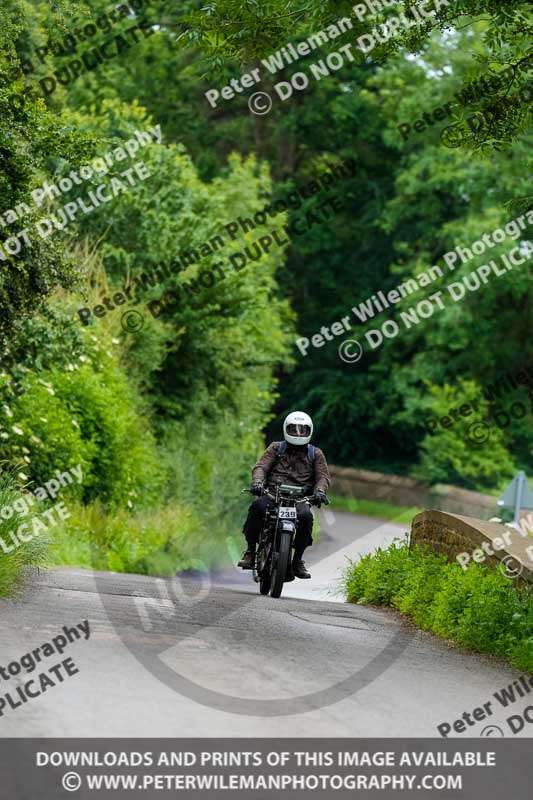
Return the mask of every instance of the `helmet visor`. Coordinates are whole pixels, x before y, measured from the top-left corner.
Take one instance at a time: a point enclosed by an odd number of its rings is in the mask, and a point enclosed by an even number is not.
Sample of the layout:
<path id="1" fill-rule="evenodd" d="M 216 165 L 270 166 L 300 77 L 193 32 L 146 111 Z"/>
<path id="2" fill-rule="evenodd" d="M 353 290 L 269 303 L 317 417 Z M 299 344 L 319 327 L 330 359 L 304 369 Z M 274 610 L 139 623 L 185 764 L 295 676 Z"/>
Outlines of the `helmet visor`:
<path id="1" fill-rule="evenodd" d="M 311 429 L 309 425 L 303 424 L 298 424 L 292 423 L 288 424 L 286 428 L 287 434 L 296 437 L 309 437 L 311 433 Z"/>

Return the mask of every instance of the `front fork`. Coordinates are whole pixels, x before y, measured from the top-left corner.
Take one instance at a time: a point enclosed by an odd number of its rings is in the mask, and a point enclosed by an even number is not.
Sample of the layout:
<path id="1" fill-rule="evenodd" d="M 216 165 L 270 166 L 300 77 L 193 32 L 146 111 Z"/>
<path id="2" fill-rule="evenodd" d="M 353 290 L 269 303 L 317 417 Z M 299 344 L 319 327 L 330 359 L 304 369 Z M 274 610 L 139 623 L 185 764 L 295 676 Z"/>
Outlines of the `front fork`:
<path id="1" fill-rule="evenodd" d="M 270 541 L 265 542 L 265 535 L 266 531 L 263 531 L 262 538 L 260 541 L 256 558 L 256 564 L 254 570 L 254 579 L 257 581 L 263 574 L 268 565 L 271 556 L 271 567 L 270 572 L 273 571 L 277 563 L 280 544 L 280 535 L 282 531 L 289 532 L 291 536 L 291 550 L 292 550 L 296 528 L 295 524 L 288 520 L 281 520 L 277 518 L 275 531 Z M 272 547 L 274 551 L 271 555 Z"/>
<path id="2" fill-rule="evenodd" d="M 289 520 L 282 520 L 278 519 L 275 538 L 275 548 L 273 558 L 273 569 L 276 565 L 280 548 L 280 536 L 282 532 L 288 532 L 291 536 L 291 548 L 290 553 L 292 550 L 296 528 L 295 524 Z"/>

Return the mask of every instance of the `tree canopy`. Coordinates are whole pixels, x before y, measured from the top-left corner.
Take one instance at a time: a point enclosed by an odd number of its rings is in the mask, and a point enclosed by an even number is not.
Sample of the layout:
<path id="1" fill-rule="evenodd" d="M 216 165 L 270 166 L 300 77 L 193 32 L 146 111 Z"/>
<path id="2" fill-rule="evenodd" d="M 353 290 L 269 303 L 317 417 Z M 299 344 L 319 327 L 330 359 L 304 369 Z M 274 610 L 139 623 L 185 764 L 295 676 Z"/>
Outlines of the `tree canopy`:
<path id="1" fill-rule="evenodd" d="M 222 532 L 234 529 L 241 507 L 236 497 L 266 438 L 279 438 L 281 420 L 297 407 L 314 416 L 318 442 L 332 463 L 372 468 L 496 492 L 515 470 L 533 468 L 531 398 L 531 89 L 531 18 L 527 3 L 486 0 L 386 4 L 373 15 L 350 2 L 184 2 L 137 0 L 111 8 L 105 1 L 7 0 L 0 12 L 0 173 L 1 177 L 0 344 L 2 353 L 0 429 L 4 462 L 28 480 L 43 481 L 56 462 L 83 463 L 88 477 L 78 501 L 132 512 L 179 500 L 179 529 L 208 537 L 214 515 Z M 271 72 L 263 63 L 283 48 L 298 46 L 343 18 L 351 20 L 341 36 L 315 40 L 311 51 Z M 212 108 L 205 95 L 256 69 L 261 79 Z M 316 77 L 310 67 L 347 44 L 353 57 Z M 273 102 L 269 114 L 252 114 L 247 102 L 254 91 L 268 92 Z M 428 422 L 477 401 L 477 413 L 434 428 Z M 283 101 L 274 87 L 299 73 L 311 79 Z M 364 353 L 356 362 L 338 353 L 344 340 L 357 340 Z M 471 431 L 480 414 L 491 421 L 488 438 L 473 442 Z M 496 238 L 463 258 L 458 253 L 494 234 Z M 115 153 L 132 141 L 140 146 L 122 161 Z M 82 168 L 111 159 L 84 179 Z M 371 35 L 377 42 L 367 53 L 358 45 Z M 513 403 L 528 409 L 522 416 L 510 412 Z M 488 386 L 499 384 L 502 390 L 487 398 Z M 403 14 L 395 36 L 386 32 Z"/>

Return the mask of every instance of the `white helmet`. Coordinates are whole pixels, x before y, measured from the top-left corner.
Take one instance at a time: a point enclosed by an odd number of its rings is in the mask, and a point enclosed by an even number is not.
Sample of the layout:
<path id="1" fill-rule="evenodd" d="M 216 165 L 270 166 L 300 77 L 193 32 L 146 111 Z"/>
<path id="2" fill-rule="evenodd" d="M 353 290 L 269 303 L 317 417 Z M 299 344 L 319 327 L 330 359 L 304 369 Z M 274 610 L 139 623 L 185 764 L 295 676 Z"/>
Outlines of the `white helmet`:
<path id="1" fill-rule="evenodd" d="M 285 418 L 283 427 L 284 437 L 287 442 L 294 445 L 305 445 L 309 443 L 311 439 L 313 431 L 313 422 L 309 415 L 303 412 L 296 411 L 291 413 Z"/>

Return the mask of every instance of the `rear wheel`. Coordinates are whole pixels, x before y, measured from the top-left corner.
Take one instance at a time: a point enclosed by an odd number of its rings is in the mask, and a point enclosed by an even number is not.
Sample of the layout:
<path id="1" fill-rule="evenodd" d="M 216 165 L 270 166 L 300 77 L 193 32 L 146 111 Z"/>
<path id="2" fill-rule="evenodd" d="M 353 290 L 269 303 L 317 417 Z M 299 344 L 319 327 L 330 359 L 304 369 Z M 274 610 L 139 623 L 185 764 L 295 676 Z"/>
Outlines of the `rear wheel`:
<path id="1" fill-rule="evenodd" d="M 273 571 L 270 589 L 270 596 L 276 598 L 280 597 L 284 582 L 289 561 L 291 546 L 291 534 L 283 530 L 280 535 L 280 544 L 277 556 L 277 561 Z"/>
<path id="2" fill-rule="evenodd" d="M 266 578 L 260 578 L 259 581 L 259 586 L 260 592 L 262 595 L 266 595 L 269 593 L 270 589 L 270 583 L 271 585 L 270 577 Z"/>

